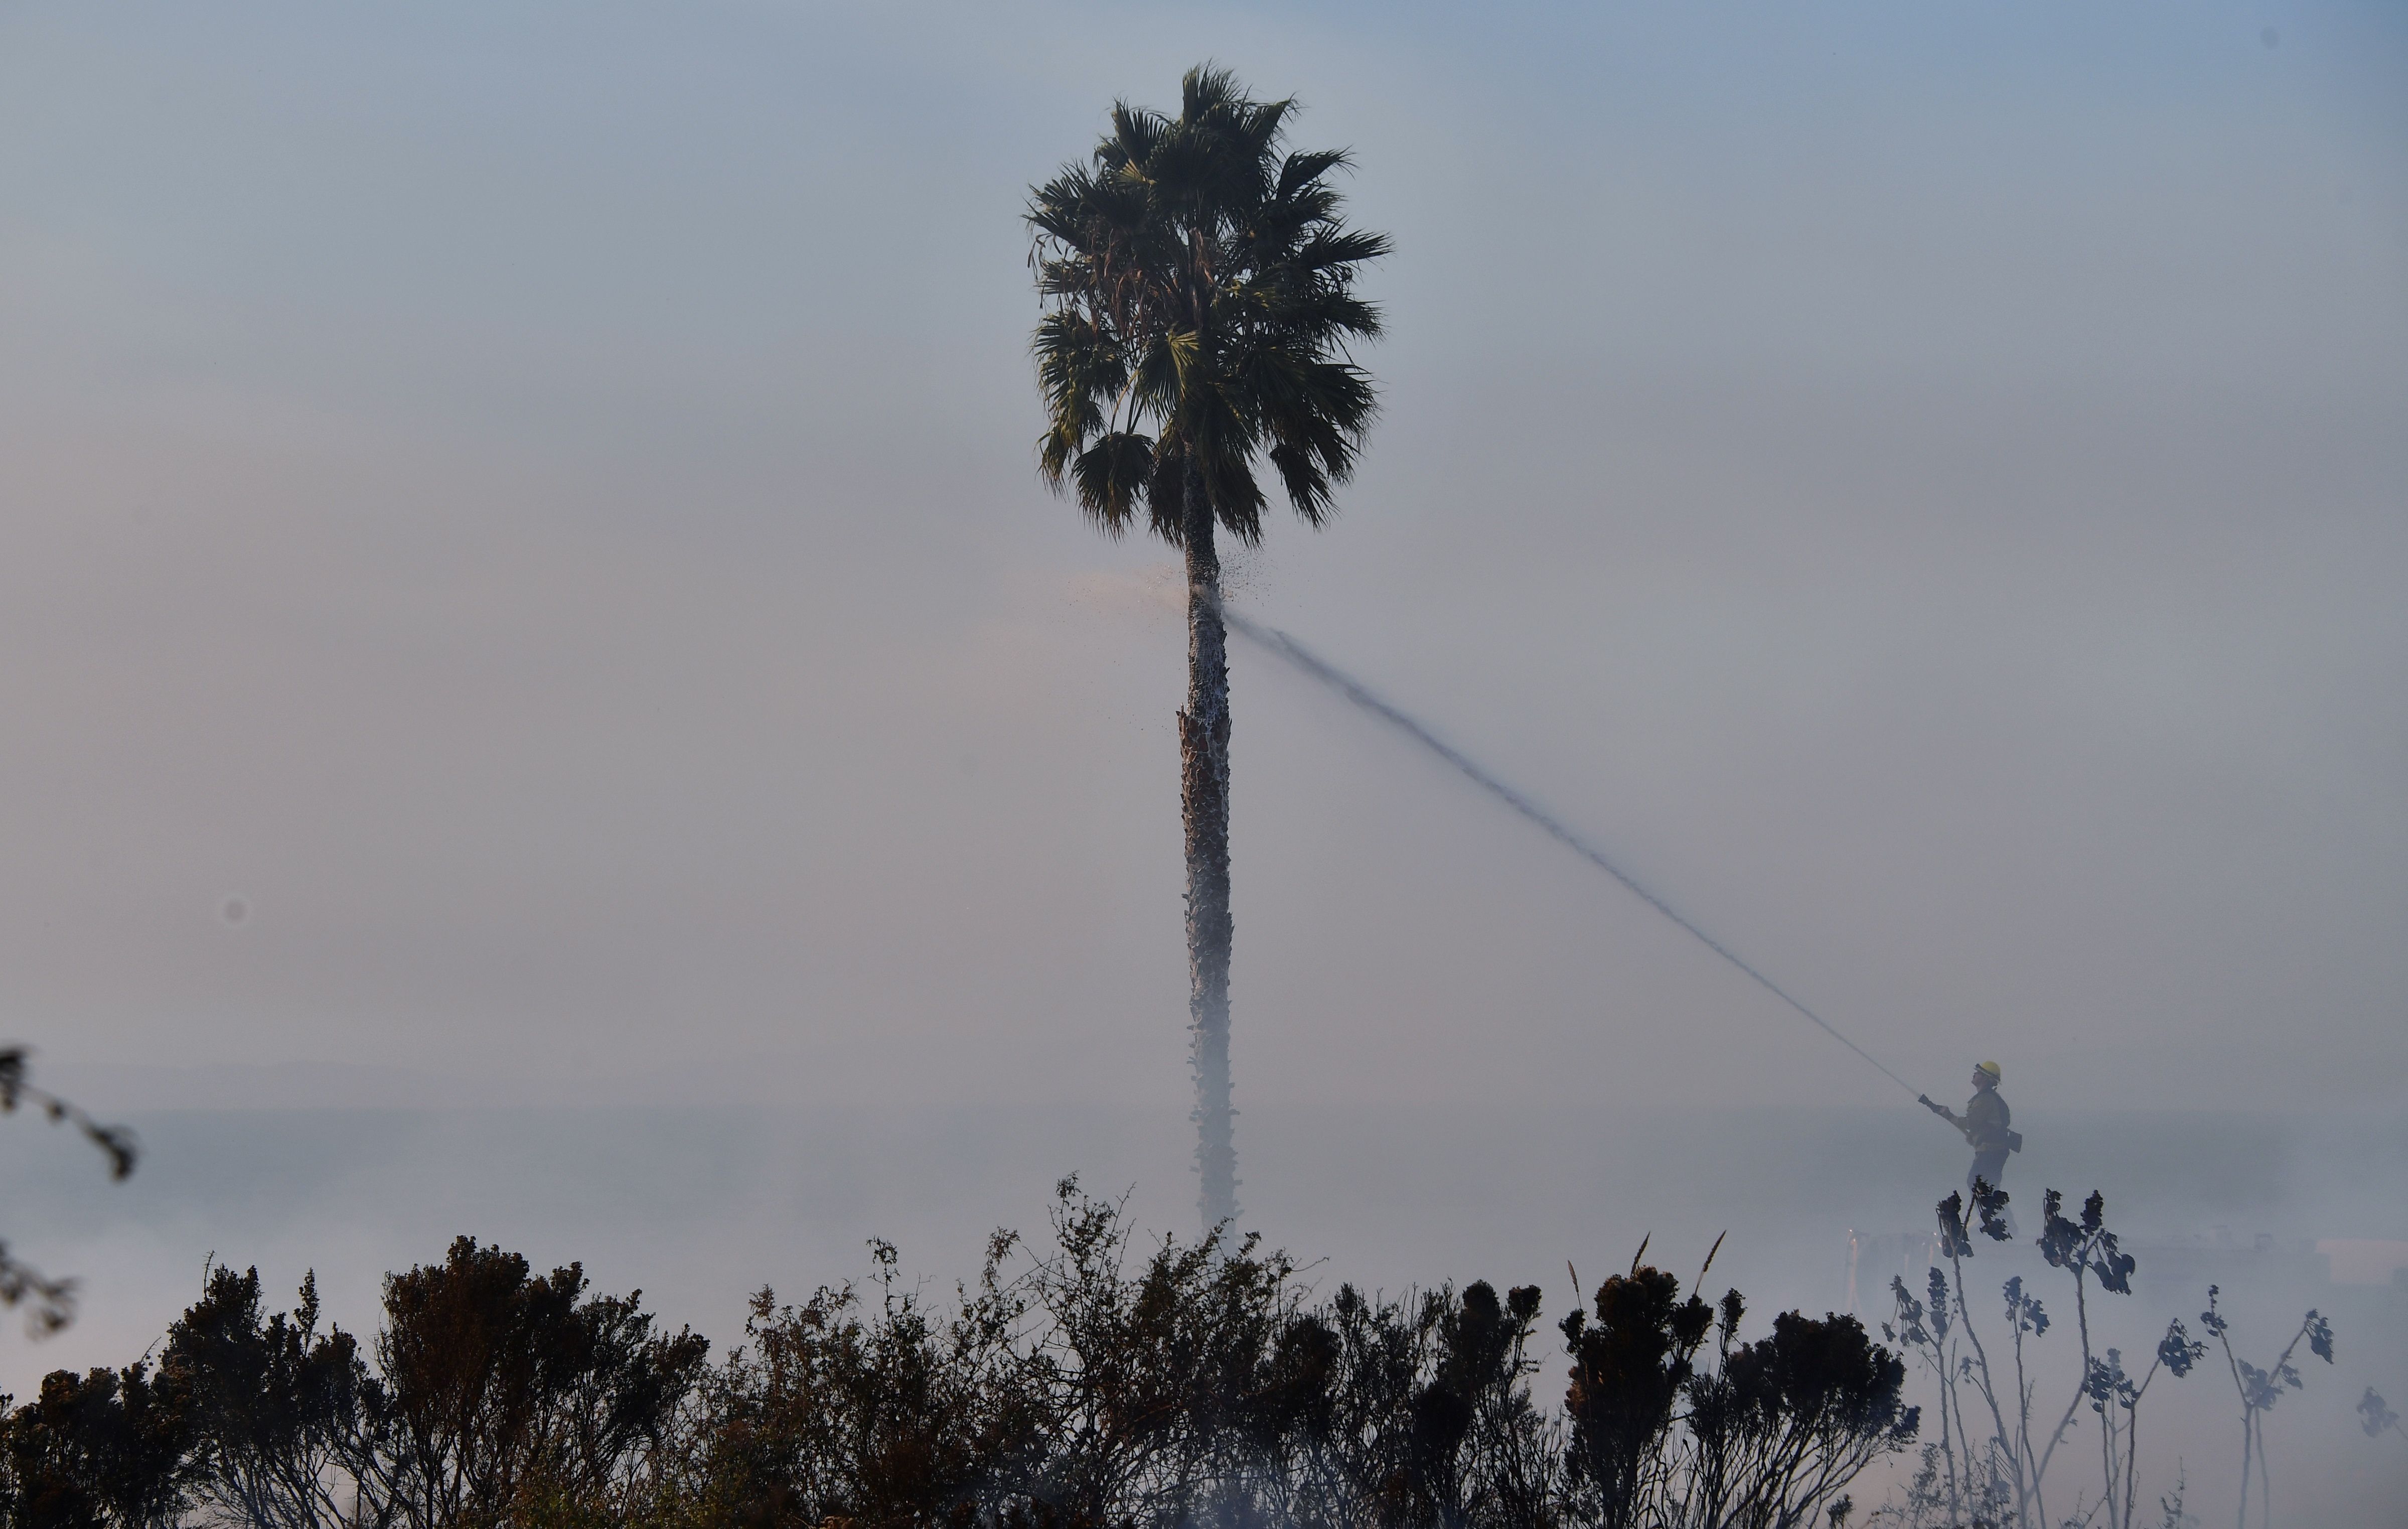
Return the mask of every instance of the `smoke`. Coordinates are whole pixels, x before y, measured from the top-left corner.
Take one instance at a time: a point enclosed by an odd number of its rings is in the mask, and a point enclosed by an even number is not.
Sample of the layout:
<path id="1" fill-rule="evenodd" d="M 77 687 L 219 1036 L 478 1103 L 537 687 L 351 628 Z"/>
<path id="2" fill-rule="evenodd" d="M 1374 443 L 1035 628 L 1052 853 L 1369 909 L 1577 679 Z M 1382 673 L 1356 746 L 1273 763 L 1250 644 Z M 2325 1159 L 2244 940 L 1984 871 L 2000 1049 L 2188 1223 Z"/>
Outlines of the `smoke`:
<path id="1" fill-rule="evenodd" d="M 1426 726 L 1385 700 L 1280 630 L 1262 626 L 1239 613 L 1224 610 L 1229 627 L 1270 655 L 1277 656 L 1398 730 L 1609 876 L 1908 1092 L 1917 1091 L 1905 1080 L 1740 956 L 1642 885 L 1543 808 L 1436 736 Z"/>

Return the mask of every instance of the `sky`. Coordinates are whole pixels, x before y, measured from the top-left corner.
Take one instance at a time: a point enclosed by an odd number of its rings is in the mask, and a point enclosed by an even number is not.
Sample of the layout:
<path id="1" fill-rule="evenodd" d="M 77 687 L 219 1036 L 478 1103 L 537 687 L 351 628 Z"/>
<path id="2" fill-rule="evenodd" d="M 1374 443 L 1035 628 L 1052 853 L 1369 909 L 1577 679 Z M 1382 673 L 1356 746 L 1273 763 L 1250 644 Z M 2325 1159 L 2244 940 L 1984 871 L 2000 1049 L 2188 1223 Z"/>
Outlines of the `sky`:
<path id="1" fill-rule="evenodd" d="M 1184 646 L 1165 549 L 1101 539 L 1036 478 L 1025 191 L 1090 146 L 1113 98 L 1173 103 L 1181 69 L 1208 57 L 1302 105 L 1297 141 L 1353 148 L 1352 212 L 1397 244 L 1368 281 L 1391 332 L 1368 356 L 1384 411 L 1328 530 L 1283 520 L 1233 566 L 1234 601 L 1350 670 L 1550 808 L 1922 1088 L 1953 1094 L 1972 1059 L 1997 1058 L 2018 1102 L 2105 1109 L 2399 1107 L 2408 1069 L 2408 18 L 2386 5 L 1291 6 L 475 4 L 0 7 L 0 996 L 8 1029 L 99 1108 L 405 1101 L 1184 1104 L 1176 733 Z M 1234 663 L 1239 1105 L 1897 1105 L 1898 1090 L 1572 858 L 1299 678 L 1243 650 Z"/>

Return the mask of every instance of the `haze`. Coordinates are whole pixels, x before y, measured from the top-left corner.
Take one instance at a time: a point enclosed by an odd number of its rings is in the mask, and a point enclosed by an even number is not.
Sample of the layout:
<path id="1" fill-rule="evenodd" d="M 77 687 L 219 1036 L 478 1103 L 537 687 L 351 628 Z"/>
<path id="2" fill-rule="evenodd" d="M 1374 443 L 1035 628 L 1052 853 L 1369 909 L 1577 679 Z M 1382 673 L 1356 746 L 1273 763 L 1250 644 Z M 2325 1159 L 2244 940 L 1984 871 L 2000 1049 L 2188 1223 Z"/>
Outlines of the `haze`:
<path id="1" fill-rule="evenodd" d="M 1088 148 L 1115 95 L 1161 105 L 1200 58 L 1304 103 L 1299 142 L 1354 147 L 1353 214 L 1398 242 L 1377 272 L 1384 415 L 1326 533 L 1282 518 L 1236 571 L 1238 603 L 1363 678 L 1551 809 L 1920 1087 L 1954 1099 L 1971 1060 L 1998 1057 L 2019 1111 L 2088 1120 L 2280 1118 L 2286 1167 L 2245 1194 L 2287 1233 L 2408 1236 L 2393 1168 L 2408 1160 L 2408 16 L 2386 5 L 1537 7 L 240 3 L 0 8 L 0 999 L 51 1079 L 153 1138 L 147 1190 L 47 1190 L 0 1233 L 90 1282 L 89 1320 L 10 1372 L 108 1359 L 189 1298 L 196 1254 L 318 1263 L 359 1308 L 379 1272 L 470 1229 L 691 1299 L 717 1336 L 747 1288 L 848 1272 L 864 1226 L 924 1228 L 949 1277 L 984 1225 L 1036 1222 L 1052 1176 L 1081 1168 L 1184 1228 L 1187 1084 L 1175 729 L 1185 648 L 1162 547 L 1102 540 L 1035 477 L 1025 190 Z M 1592 870 L 1303 679 L 1241 648 L 1235 664 L 1235 1062 L 1242 1198 L 1287 1245 L 1430 1280 L 1509 1219 L 1538 1267 L 1636 1241 L 1638 1217 L 1559 1234 L 1526 1170 L 1576 1180 L 1662 1113 L 1752 1130 L 1821 1110 L 1930 1133 L 1900 1091 Z M 1750 1178 L 1792 1138 L 1769 1127 L 1695 1173 L 1842 1238 L 1889 1148 L 1840 1151 L 1792 1192 Z M 376 1115 L 395 1156 L 351 1178 L 256 1110 L 466 1109 L 459 1131 Z M 739 1162 L 823 1161 L 837 1141 L 893 1176 L 778 1230 Z M 596 1140 L 654 1165 L 651 1204 L 710 1206 L 638 1236 L 624 1206 L 570 1190 Z M 286 1219 L 351 1197 L 339 1237 Z M 1379 1141 L 1442 1171 L 1403 1187 Z M 12 1150 L 75 1161 L 28 1123 Z M 1418 1243 L 1365 1205 L 1428 1218 Z"/>

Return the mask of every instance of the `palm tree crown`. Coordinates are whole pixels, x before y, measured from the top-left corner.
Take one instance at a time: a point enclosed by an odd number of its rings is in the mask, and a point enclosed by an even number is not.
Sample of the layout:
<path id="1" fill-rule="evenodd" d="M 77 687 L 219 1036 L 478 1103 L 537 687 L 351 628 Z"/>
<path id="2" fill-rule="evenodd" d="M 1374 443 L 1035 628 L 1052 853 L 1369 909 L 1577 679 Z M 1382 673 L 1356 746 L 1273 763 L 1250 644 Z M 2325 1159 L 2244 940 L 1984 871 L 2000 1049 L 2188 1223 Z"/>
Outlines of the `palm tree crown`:
<path id="1" fill-rule="evenodd" d="M 1357 267 L 1389 252 L 1386 237 L 1344 227 L 1331 173 L 1350 164 L 1345 151 L 1282 152 L 1293 100 L 1251 101 L 1226 70 L 1202 66 L 1185 75 L 1179 117 L 1119 103 L 1089 166 L 1070 166 L 1034 193 L 1028 213 L 1040 293 L 1048 308 L 1033 340 L 1048 419 L 1039 446 L 1040 471 L 1113 535 L 1124 532 L 1143 508 L 1150 528 L 1175 546 L 1185 543 L 1191 483 L 1218 525 L 1250 544 L 1259 539 L 1266 496 L 1255 475 L 1256 457 L 1267 454 L 1297 514 L 1317 526 L 1331 510 L 1331 485 L 1347 481 L 1376 405 L 1370 381 L 1348 354 L 1348 342 L 1379 336 L 1380 313 L 1354 292 Z"/>

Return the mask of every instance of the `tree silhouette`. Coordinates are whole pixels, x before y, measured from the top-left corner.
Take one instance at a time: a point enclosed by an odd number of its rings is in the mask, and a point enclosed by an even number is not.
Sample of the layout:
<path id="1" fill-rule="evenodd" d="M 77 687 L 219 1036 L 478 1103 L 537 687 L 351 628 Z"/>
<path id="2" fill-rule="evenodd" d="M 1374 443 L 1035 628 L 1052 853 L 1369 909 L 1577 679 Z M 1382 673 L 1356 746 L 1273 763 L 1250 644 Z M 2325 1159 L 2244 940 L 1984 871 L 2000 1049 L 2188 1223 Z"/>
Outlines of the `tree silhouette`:
<path id="1" fill-rule="evenodd" d="M 1026 217 L 1044 313 L 1032 339 L 1048 423 L 1039 443 L 1040 473 L 1115 537 L 1138 521 L 1183 554 L 1188 584 L 1189 699 L 1179 717 L 1201 1215 L 1208 1227 L 1236 1216 L 1236 1176 L 1228 1053 L 1228 975 L 1233 931 L 1228 852 L 1229 714 L 1216 527 L 1250 544 L 1259 540 L 1266 497 L 1255 465 L 1267 459 L 1297 514 L 1317 527 L 1332 510 L 1331 487 L 1349 479 L 1376 405 L 1373 387 L 1346 347 L 1380 334 L 1379 313 L 1354 292 L 1359 266 L 1388 252 L 1385 237 L 1345 227 L 1330 176 L 1350 162 L 1344 151 L 1283 151 L 1293 100 L 1254 101 L 1226 70 L 1201 65 L 1184 76 L 1177 117 L 1119 102 L 1089 165 L 1071 165 L 1033 193 Z"/>
<path id="2" fill-rule="evenodd" d="M 53 1373 L 22 1406 L 0 1398 L 0 1524 L 11 1529 L 1259 1529 L 1277 1524 L 1361 1529 L 1771 1529 L 1839 1519 L 1855 1479 L 1913 1438 L 1917 1418 L 1898 1397 L 1903 1366 L 1849 1317 L 1778 1316 L 1758 1342 L 1738 1340 L 1744 1305 L 1735 1291 L 1712 1309 L 1638 1261 L 1564 1325 L 1570 1388 L 1561 1411 L 1540 1400 L 1541 1290 L 1475 1281 L 1383 1296 L 1346 1286 L 1317 1299 L 1290 1258 L 1217 1228 L 1193 1239 L 1139 1236 L 1122 1208 L 1064 1181 L 1044 1239 L 997 1233 L 978 1275 L 943 1293 L 902 1277 L 896 1249 L 877 1242 L 875 1275 L 789 1304 L 759 1291 L 741 1342 L 712 1365 L 701 1337 L 659 1327 L 639 1298 L 592 1295 L 576 1263 L 541 1275 L 523 1256 L 462 1236 L 440 1261 L 387 1277 L 379 1330 L 360 1339 L 322 1321 L 313 1277 L 292 1312 L 266 1312 L 257 1273 L 211 1265 L 198 1299 L 147 1357 L 122 1368 Z"/>

